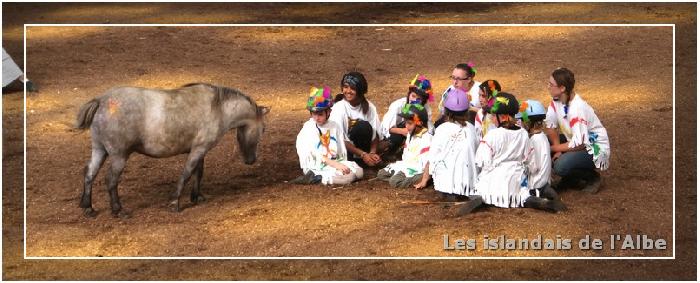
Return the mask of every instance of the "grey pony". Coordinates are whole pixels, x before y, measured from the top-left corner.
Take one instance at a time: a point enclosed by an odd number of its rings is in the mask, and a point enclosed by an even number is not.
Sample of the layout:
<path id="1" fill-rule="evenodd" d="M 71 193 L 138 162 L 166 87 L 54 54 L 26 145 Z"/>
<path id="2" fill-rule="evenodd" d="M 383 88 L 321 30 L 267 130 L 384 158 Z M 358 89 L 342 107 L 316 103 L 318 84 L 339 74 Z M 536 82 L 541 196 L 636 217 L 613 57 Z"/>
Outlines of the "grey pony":
<path id="1" fill-rule="evenodd" d="M 84 216 L 93 217 L 97 214 L 92 205 L 92 187 L 94 179 L 108 155 L 111 161 L 105 179 L 110 198 L 110 203 L 113 216 L 128 217 L 127 213 L 123 212 L 117 189 L 120 176 L 130 155 L 135 152 L 156 158 L 163 158 L 188 153 L 183 173 L 180 177 L 176 189 L 171 195 L 169 204 L 174 211 L 180 211 L 180 198 L 183 188 L 194 173 L 195 180 L 191 195 L 191 200 L 194 204 L 206 200 L 200 191 L 205 156 L 221 139 L 230 129 L 237 129 L 237 139 L 245 164 L 253 164 L 256 160 L 256 149 L 264 130 L 264 117 L 271 109 L 267 107 L 259 106 L 250 98 L 236 89 L 201 83 L 191 83 L 177 89 L 167 90 L 132 87 L 122 87 L 114 88 L 84 104 L 79 110 L 75 128 L 84 130 L 89 128 L 91 132 L 92 150 L 91 158 L 85 167 L 84 188 L 79 205 L 83 210 Z"/>

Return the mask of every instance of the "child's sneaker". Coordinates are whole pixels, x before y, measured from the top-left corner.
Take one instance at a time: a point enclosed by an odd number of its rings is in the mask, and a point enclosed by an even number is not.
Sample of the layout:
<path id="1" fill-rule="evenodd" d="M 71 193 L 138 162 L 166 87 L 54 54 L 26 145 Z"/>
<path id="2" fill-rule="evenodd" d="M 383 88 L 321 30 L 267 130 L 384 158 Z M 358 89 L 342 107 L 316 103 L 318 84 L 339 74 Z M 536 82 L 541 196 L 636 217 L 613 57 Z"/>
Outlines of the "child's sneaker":
<path id="1" fill-rule="evenodd" d="M 524 204 L 524 207 L 531 208 L 553 212 L 557 212 L 561 211 L 566 210 L 566 206 L 560 200 L 556 199 L 552 200 L 544 198 L 531 196 L 533 197 L 528 197 Z"/>
<path id="2" fill-rule="evenodd" d="M 303 184 L 307 185 L 320 183 L 322 178 L 320 175 L 315 175 L 311 170 L 304 175 L 298 177 L 290 181 L 290 183 L 295 184 Z"/>
<path id="3" fill-rule="evenodd" d="M 457 213 L 457 217 L 462 216 L 470 213 L 483 204 L 483 199 L 479 196 L 470 196 L 471 199 L 464 204 L 460 208 Z"/>

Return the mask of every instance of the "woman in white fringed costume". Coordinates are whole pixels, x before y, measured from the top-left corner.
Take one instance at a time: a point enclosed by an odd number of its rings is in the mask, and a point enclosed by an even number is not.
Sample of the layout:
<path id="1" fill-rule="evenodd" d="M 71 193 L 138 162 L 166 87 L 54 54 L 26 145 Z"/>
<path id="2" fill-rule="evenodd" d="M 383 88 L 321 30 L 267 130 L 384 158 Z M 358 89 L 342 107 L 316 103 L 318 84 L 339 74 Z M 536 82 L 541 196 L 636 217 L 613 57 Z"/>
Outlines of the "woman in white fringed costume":
<path id="1" fill-rule="evenodd" d="M 545 120 L 546 132 L 551 144 L 554 173 L 562 177 L 561 181 L 553 187 L 558 190 L 569 187 L 575 187 L 581 180 L 585 183 L 583 190 L 592 193 L 597 193 L 601 178 L 596 169 L 605 170 L 609 167 L 609 163 L 611 152 L 607 131 L 590 105 L 578 94 L 574 92 L 575 79 L 573 72 L 565 68 L 558 68 L 552 72 L 548 82 L 548 91 L 552 97 L 552 101 L 549 106 Z"/>

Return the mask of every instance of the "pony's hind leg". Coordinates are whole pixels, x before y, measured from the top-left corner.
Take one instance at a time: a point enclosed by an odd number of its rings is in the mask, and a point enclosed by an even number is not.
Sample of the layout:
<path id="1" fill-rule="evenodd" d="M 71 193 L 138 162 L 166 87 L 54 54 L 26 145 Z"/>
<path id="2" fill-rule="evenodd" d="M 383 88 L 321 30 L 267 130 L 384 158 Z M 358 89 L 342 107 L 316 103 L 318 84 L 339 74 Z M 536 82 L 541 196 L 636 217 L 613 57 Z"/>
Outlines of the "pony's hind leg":
<path id="1" fill-rule="evenodd" d="M 83 212 L 85 216 L 92 217 L 96 216 L 96 211 L 92 207 L 92 188 L 94 180 L 105 160 L 107 156 L 106 150 L 99 145 L 93 145 L 91 159 L 85 167 L 84 182 L 84 190 L 82 194 L 79 206 L 81 208 L 83 208 Z"/>
<path id="2" fill-rule="evenodd" d="M 122 211 L 122 207 L 119 199 L 117 185 L 118 187 L 119 180 L 128 159 L 128 155 L 113 155 L 111 159 L 110 166 L 109 170 L 106 177 L 107 186 L 110 196 L 110 203 L 113 216 L 125 218 L 129 216 L 128 214 Z"/>
<path id="3" fill-rule="evenodd" d="M 193 185 L 193 189 L 192 189 L 190 198 L 192 202 L 196 204 L 200 202 L 203 202 L 207 199 L 201 194 L 201 184 L 203 175 L 203 171 L 204 159 L 202 158 L 197 165 L 197 166 L 194 173 L 195 181 Z"/>
<path id="4" fill-rule="evenodd" d="M 180 212 L 179 198 L 180 198 L 183 188 L 190 178 L 197 167 L 198 164 L 203 160 L 206 150 L 193 150 L 189 155 L 187 160 L 182 174 L 178 182 L 176 191 L 171 195 L 170 204 L 172 211 L 176 212 Z"/>

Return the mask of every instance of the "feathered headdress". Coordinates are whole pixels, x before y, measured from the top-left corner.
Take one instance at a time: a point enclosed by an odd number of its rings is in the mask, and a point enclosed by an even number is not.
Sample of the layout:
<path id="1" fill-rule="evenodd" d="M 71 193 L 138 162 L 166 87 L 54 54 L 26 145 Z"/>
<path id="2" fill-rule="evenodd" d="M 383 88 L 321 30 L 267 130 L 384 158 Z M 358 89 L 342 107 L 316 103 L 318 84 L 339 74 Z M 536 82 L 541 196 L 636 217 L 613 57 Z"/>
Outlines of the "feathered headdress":
<path id="1" fill-rule="evenodd" d="M 410 81 L 409 85 L 409 89 L 414 88 L 420 89 L 421 90 L 425 92 L 428 96 L 428 101 L 432 102 L 434 99 L 431 82 L 423 75 L 417 73 L 413 80 Z"/>

